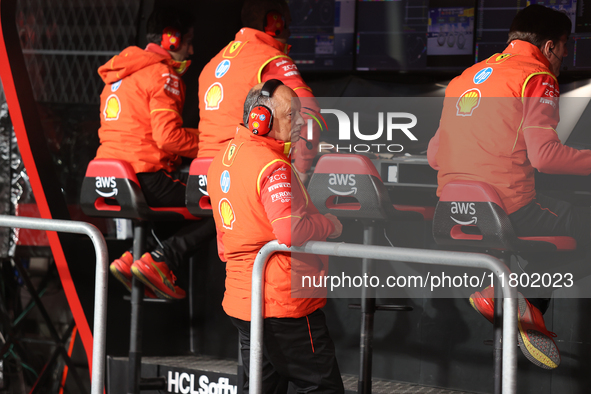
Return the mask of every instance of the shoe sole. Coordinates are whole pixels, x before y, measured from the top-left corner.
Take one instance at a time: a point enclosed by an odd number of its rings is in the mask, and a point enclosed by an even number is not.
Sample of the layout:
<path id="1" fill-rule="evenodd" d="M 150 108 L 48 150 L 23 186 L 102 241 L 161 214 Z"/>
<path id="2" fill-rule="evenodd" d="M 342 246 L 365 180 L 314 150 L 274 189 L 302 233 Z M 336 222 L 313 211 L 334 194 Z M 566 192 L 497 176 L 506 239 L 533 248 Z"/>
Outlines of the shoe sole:
<path id="1" fill-rule="evenodd" d="M 559 363 L 557 363 L 541 351 L 539 348 L 546 347 L 555 347 L 553 340 L 538 331 L 530 330 L 529 329 L 527 334 L 522 328 L 520 319 L 525 312 L 527 305 L 525 298 L 520 293 L 518 296 L 518 306 L 520 315 L 518 321 L 518 340 L 520 348 L 527 359 L 534 364 L 544 369 L 553 369 L 558 367 Z M 529 338 L 533 338 L 533 342 Z"/>
<path id="2" fill-rule="evenodd" d="M 121 282 L 129 292 L 132 292 L 132 282 L 123 274 L 113 266 L 109 268 L 111 272 L 119 282 Z M 159 298 L 152 290 L 151 288 L 145 288 L 144 297 L 149 298 L 156 299 L 154 298 Z"/>
<path id="3" fill-rule="evenodd" d="M 138 278 L 143 284 L 147 286 L 160 298 L 173 300 L 177 300 L 181 298 L 177 298 L 173 297 L 166 293 L 160 290 L 152 284 L 150 280 L 137 268 L 137 267 L 133 266 L 131 268 L 132 274 Z"/>
<path id="4" fill-rule="evenodd" d="M 114 264 L 110 264 L 110 271 L 115 278 L 124 285 L 127 289 L 127 290 L 131 292 L 131 280 L 129 279 L 118 270 Z"/>

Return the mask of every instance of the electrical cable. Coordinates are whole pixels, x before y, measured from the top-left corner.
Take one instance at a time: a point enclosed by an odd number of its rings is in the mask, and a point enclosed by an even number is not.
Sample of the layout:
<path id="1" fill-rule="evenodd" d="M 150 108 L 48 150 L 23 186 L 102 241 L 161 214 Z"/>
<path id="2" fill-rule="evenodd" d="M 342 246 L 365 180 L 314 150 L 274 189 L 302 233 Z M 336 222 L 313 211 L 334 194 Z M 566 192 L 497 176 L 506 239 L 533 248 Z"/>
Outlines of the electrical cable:
<path id="1" fill-rule="evenodd" d="M 158 244 L 161 249 L 164 250 L 164 248 L 161 242 L 158 237 L 157 237 L 153 228 L 152 227 L 151 232 Z"/>

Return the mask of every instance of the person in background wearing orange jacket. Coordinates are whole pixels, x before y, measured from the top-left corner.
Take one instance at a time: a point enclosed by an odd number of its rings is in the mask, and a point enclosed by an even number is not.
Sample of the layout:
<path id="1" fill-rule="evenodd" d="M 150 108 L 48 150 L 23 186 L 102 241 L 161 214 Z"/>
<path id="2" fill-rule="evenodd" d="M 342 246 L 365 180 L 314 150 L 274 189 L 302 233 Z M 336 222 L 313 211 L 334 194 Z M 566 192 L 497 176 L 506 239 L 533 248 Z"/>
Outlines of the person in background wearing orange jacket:
<path id="1" fill-rule="evenodd" d="M 213 157 L 219 150 L 224 148 L 229 140 L 234 138 L 236 125 L 241 122 L 242 105 L 247 94 L 254 85 L 272 79 L 278 79 L 295 91 L 298 97 L 309 97 L 308 102 L 314 102 L 312 91 L 303 80 L 294 62 L 288 55 L 290 47 L 287 43 L 290 33 L 289 26 L 292 18 L 286 0 L 246 0 L 242 9 L 242 18 L 243 26 L 232 41 L 213 58 L 203 69 L 199 77 L 200 141 L 199 157 Z M 310 142 L 306 126 L 302 135 L 303 140 L 296 142 L 293 155 L 295 159 L 294 166 L 303 181 L 307 182 L 307 173 L 310 169 L 318 147 L 319 131 L 315 124 Z M 317 108 L 307 108 L 313 112 Z"/>
<path id="2" fill-rule="evenodd" d="M 557 79 L 563 58 L 567 56 L 566 44 L 571 30 L 571 22 L 566 14 L 540 5 L 532 5 L 520 11 L 514 19 L 509 32 L 508 46 L 502 54 L 497 54 L 467 69 L 448 85 L 439 129 L 429 144 L 428 157 L 430 165 L 438 171 L 438 196 L 445 184 L 453 180 L 474 180 L 489 183 L 498 193 L 518 236 L 559 235 L 574 237 L 582 248 L 589 243 L 591 228 L 589 207 L 579 207 L 536 193 L 535 189 L 534 168 L 546 173 L 587 175 L 591 173 L 591 151 L 574 149 L 562 144 L 556 133 L 559 116 L 558 100 L 559 88 Z M 555 334 L 547 331 L 542 313 L 548 307 L 538 299 L 527 300 L 519 293 L 519 326 L 518 338 L 523 354 L 537 366 L 548 369 L 556 368 L 560 362 L 559 351 L 553 339 Z M 471 305 L 492 323 L 495 291 L 489 287 L 470 296 Z"/>
<path id="3" fill-rule="evenodd" d="M 234 127 L 235 135 L 215 157 L 208 172 L 208 190 L 212 203 L 218 238 L 218 252 L 222 261 L 226 261 L 226 290 L 222 305 L 238 330 L 245 370 L 249 372 L 251 290 L 251 279 L 254 260 L 261 247 L 275 239 L 288 246 L 302 244 L 307 241 L 339 237 L 343 227 L 336 217 L 330 214 L 322 215 L 311 203 L 307 192 L 290 164 L 291 141 L 297 140 L 304 121 L 299 112 L 299 104 L 292 105 L 292 98 L 297 97 L 294 91 L 275 79 L 252 87 L 244 103 L 243 124 Z M 297 275 L 322 275 L 327 273 L 327 256 L 276 253 L 271 256 L 266 268 L 264 290 L 263 393 L 286 392 L 288 383 L 292 391 L 316 393 L 343 393 L 344 389 L 335 355 L 334 345 L 330 337 L 321 307 L 326 304 L 325 295 L 297 287 Z M 248 381 L 243 390 L 248 391 Z"/>
<path id="4" fill-rule="evenodd" d="M 148 205 L 152 207 L 176 207 L 185 206 L 185 191 L 188 174 L 177 171 L 182 157 L 195 158 L 198 151 L 199 135 L 198 130 L 183 127 L 182 113 L 185 96 L 185 85 L 181 78 L 191 62 L 187 59 L 193 52 L 193 32 L 192 21 L 186 12 L 168 8 L 154 11 L 149 18 L 147 25 L 148 46 L 144 49 L 133 46 L 127 48 L 98 69 L 99 74 L 106 85 L 101 95 L 101 126 L 99 130 L 100 146 L 95 157 L 127 160 L 134 169 Z M 183 226 L 175 225 L 175 233 L 166 239 L 153 251 L 145 254 L 135 262 L 131 252 L 127 252 L 113 262 L 110 267 L 111 272 L 130 290 L 132 272 L 148 286 L 146 293 L 151 296 L 157 295 L 162 298 L 180 299 L 185 297 L 185 291 L 175 285 L 176 279 L 172 271 L 198 248 L 208 236 L 212 238 L 215 233 L 213 219 L 189 222 Z"/>

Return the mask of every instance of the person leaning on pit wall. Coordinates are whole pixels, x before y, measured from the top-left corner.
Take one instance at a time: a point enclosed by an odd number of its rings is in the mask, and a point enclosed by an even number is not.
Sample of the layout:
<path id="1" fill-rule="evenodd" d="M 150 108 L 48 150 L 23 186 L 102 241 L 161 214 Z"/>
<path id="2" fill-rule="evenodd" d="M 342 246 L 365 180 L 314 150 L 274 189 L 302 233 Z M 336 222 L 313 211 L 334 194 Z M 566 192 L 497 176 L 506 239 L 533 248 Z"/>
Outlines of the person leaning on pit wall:
<path id="1" fill-rule="evenodd" d="M 311 90 L 303 80 L 294 62 L 288 55 L 290 47 L 287 43 L 290 33 L 291 14 L 287 2 L 283 0 L 246 0 L 241 11 L 243 26 L 236 34 L 235 39 L 219 52 L 203 69 L 199 77 L 200 141 L 199 157 L 213 157 L 219 150 L 224 149 L 228 141 L 234 137 L 236 125 L 241 122 L 242 106 L 247 93 L 254 85 L 275 78 L 280 80 L 301 98 L 307 97 L 306 104 L 310 113 L 318 109 Z M 318 148 L 319 134 L 318 126 L 314 125 L 312 141 L 305 140 L 309 134 L 304 126 L 303 139 L 294 143 L 294 166 L 303 181 L 307 182 L 309 171 Z"/>
<path id="2" fill-rule="evenodd" d="M 168 8 L 154 10 L 147 22 L 147 38 L 149 42 L 145 50 L 131 45 L 98 69 L 99 74 L 105 83 L 101 98 L 101 126 L 99 130 L 100 145 L 95 158 L 121 159 L 130 163 L 135 171 L 143 193 L 150 207 L 185 207 L 185 191 L 188 174 L 179 172 L 178 167 L 181 163 L 181 157 L 196 158 L 198 151 L 199 135 L 198 130 L 183 127 L 182 113 L 185 97 L 185 85 L 181 78 L 190 64 L 189 56 L 193 54 L 193 33 L 192 20 L 186 12 Z M 174 233 L 159 243 L 158 247 L 135 261 L 130 250 L 110 264 L 110 272 L 130 290 L 132 273 L 147 285 L 146 292 L 147 296 L 175 299 L 185 298 L 185 291 L 175 284 L 176 278 L 172 271 L 216 233 L 213 220 L 209 218 L 180 225 L 176 222 L 169 224 Z M 159 228 L 167 225 L 159 222 Z"/>
<path id="3" fill-rule="evenodd" d="M 563 145 L 557 136 L 559 87 L 557 79 L 563 58 L 568 55 L 566 45 L 571 29 L 571 21 L 564 13 L 539 5 L 531 5 L 518 12 L 511 25 L 507 47 L 502 54 L 497 54 L 469 68 L 451 82 L 446 90 L 446 96 L 439 129 L 429 144 L 428 157 L 430 165 L 438 171 L 438 195 L 448 182 L 456 180 L 472 180 L 487 182 L 498 192 L 518 236 L 554 235 L 575 237 L 580 248 L 588 245 L 591 232 L 590 211 L 588 207 L 581 208 L 537 193 L 535 189 L 534 169 L 546 173 L 587 175 L 591 173 L 591 151 L 574 149 Z M 540 299 L 527 300 L 519 293 L 518 341 L 523 354 L 536 365 L 548 369 L 556 368 L 560 363 L 559 351 L 553 339 L 556 335 L 546 329 L 542 314 L 547 308 Z M 489 287 L 470 296 L 471 305 L 488 320 L 493 322 L 494 290 Z"/>
<path id="4" fill-rule="evenodd" d="M 226 288 L 222 306 L 239 332 L 242 359 L 247 373 L 249 369 L 251 295 L 251 278 L 254 261 L 261 247 L 275 239 L 288 246 L 300 245 L 308 241 L 339 237 L 343 227 L 336 217 L 330 214 L 322 215 L 312 204 L 305 188 L 290 164 L 291 141 L 297 140 L 304 121 L 301 116 L 299 102 L 295 102 L 292 111 L 292 98 L 297 97 L 294 91 L 275 79 L 252 87 L 244 103 L 243 124 L 234 128 L 236 136 L 215 156 L 208 173 L 208 189 L 214 210 L 220 259 L 226 262 Z M 271 255 L 267 264 L 264 287 L 263 393 L 286 392 L 289 384 L 290 391 L 321 393 L 343 393 L 344 389 L 336 359 L 334 346 L 326 325 L 324 313 L 320 310 L 326 303 L 326 293 L 319 294 L 309 289 L 297 289 L 298 275 L 321 275 L 327 272 L 328 256 L 292 254 L 283 252 Z M 248 378 L 243 389 L 248 393 Z"/>

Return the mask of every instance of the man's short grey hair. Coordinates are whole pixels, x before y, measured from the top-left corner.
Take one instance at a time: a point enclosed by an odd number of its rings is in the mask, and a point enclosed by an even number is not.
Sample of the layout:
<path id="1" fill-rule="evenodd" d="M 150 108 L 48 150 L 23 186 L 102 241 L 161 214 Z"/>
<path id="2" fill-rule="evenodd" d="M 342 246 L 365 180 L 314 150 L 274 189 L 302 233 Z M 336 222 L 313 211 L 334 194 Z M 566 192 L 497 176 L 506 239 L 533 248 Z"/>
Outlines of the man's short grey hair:
<path id="1" fill-rule="evenodd" d="M 273 111 L 275 105 L 273 97 L 267 97 L 261 95 L 262 86 L 258 88 L 252 88 L 249 92 L 247 96 L 244 104 L 243 115 L 243 121 L 245 126 L 247 126 L 249 122 L 248 116 L 253 108 L 258 105 L 264 105 L 268 107 Z"/>

